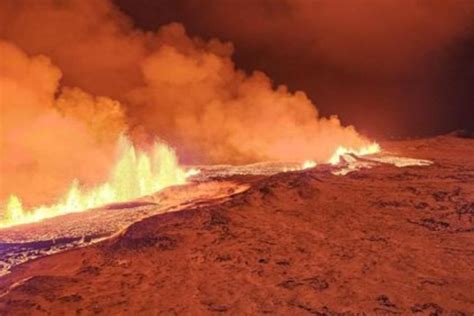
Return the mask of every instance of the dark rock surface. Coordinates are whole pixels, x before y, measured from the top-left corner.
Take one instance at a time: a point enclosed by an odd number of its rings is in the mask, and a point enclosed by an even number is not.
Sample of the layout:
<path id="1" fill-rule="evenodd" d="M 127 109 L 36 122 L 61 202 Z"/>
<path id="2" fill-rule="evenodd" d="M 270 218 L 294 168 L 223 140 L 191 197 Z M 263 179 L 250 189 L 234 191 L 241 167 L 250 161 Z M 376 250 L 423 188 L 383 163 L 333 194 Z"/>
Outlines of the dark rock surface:
<path id="1" fill-rule="evenodd" d="M 0 315 L 112 314 L 179 315 L 225 314 L 238 315 L 274 314 L 281 315 L 392 315 L 472 315 L 474 311 L 474 140 L 462 138 L 441 137 L 434 139 L 387 143 L 382 146 L 396 154 L 435 161 L 432 166 L 399 168 L 391 165 L 382 165 L 341 176 L 315 169 L 263 177 L 249 182 L 250 188 L 227 199 L 201 205 L 197 204 L 177 212 L 156 215 L 133 224 L 119 235 L 98 244 L 45 257 L 16 267 L 12 273 L 0 278 Z"/>

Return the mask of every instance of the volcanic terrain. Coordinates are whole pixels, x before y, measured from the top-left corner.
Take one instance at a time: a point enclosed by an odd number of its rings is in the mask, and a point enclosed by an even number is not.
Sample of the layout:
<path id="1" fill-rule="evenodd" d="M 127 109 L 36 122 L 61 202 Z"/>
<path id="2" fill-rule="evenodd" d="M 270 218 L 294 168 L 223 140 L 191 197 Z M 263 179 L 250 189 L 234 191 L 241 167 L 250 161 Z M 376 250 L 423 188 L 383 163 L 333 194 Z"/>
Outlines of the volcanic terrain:
<path id="1" fill-rule="evenodd" d="M 267 175 L 238 172 L 227 174 L 221 170 L 213 176 L 170 191 L 159 200 L 146 200 L 141 204 L 127 206 L 145 208 L 143 214 L 103 232 L 108 238 L 102 241 L 37 259 L 16 266 L 0 278 L 0 315 L 82 315 L 102 313 L 112 315 L 190 315 L 213 314 L 249 315 L 262 314 L 292 315 L 381 314 L 472 315 L 474 307 L 474 139 L 444 136 L 430 139 L 384 142 L 381 148 L 395 156 L 423 159 L 434 163 L 417 166 L 398 167 L 382 157 L 378 161 L 353 158 L 361 166 L 336 175 L 333 167 L 322 165 L 312 169 Z M 4 230 L 2 238 L 13 242 L 22 229 L 18 231 Z M 190 199 L 179 199 L 187 190 L 194 193 Z M 93 210 L 80 215 L 98 218 Z M 177 202 L 161 205 L 175 196 Z M 152 211 L 160 207 L 172 212 Z"/>

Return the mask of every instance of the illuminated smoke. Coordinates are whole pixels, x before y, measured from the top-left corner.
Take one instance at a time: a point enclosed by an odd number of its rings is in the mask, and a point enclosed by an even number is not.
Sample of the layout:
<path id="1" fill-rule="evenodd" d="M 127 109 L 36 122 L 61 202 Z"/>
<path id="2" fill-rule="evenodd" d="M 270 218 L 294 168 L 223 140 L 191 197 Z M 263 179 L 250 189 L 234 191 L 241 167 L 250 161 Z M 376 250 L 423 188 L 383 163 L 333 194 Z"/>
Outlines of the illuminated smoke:
<path id="1" fill-rule="evenodd" d="M 184 184 L 188 175 L 196 174 L 198 170 L 192 169 L 187 172 L 178 165 L 177 158 L 173 150 L 165 144 L 155 143 L 150 153 L 137 150 L 126 138 L 122 137 L 118 143 L 119 158 L 114 164 L 107 181 L 91 188 L 84 190 L 77 181 L 73 181 L 67 193 L 56 203 L 51 205 L 36 207 L 26 211 L 22 206 L 21 199 L 14 195 L 10 196 L 7 205 L 4 216 L 0 220 L 0 228 L 40 221 L 49 218 L 65 214 L 84 211 L 111 203 L 128 201 L 154 193 L 164 188 L 174 185 Z"/>
<path id="2" fill-rule="evenodd" d="M 327 161 L 338 147 L 359 148 L 370 144 L 369 140 L 357 133 L 353 127 L 343 127 L 337 117 L 321 118 L 315 106 L 303 92 L 291 92 L 284 86 L 274 87 L 270 79 L 262 72 L 247 74 L 237 69 L 232 61 L 233 45 L 214 39 L 207 41 L 197 38 L 190 38 L 180 24 L 170 24 L 155 32 L 145 32 L 134 28 L 132 23 L 109 2 L 100 0 L 44 1 L 22 0 L 0 2 L 0 36 L 6 40 L 1 43 L 0 78 L 2 116 L 1 139 L 1 163 L 2 182 L 0 197 L 2 201 L 11 193 L 21 196 L 26 204 L 47 202 L 65 190 L 74 178 L 90 186 L 105 180 L 115 158 L 113 147 L 119 134 L 125 130 L 137 144 L 142 145 L 157 137 L 175 146 L 180 157 L 185 161 L 197 163 L 230 162 L 246 162 L 268 160 L 295 161 L 313 160 L 317 162 Z"/>
<path id="3" fill-rule="evenodd" d="M 8 194 L 14 193 L 24 197 L 26 202 L 45 202 L 65 189 L 74 178 L 86 183 L 94 183 L 104 177 L 114 157 L 113 144 L 109 141 L 116 138 L 125 126 L 124 116 L 121 108 L 108 98 L 95 99 L 81 90 L 67 91 L 55 98 L 61 73 L 59 69 L 51 64 L 50 60 L 43 56 L 29 57 L 12 44 L 0 41 L 0 50 L 2 54 L 0 61 L 0 89 L 1 121 L 0 154 L 1 160 L 0 171 L 1 175 L 0 200 L 4 200 Z M 93 113 L 93 124 L 88 121 L 81 111 Z M 69 108 L 65 113 L 60 113 L 63 107 Z M 99 131 L 92 125 L 104 127 Z"/>

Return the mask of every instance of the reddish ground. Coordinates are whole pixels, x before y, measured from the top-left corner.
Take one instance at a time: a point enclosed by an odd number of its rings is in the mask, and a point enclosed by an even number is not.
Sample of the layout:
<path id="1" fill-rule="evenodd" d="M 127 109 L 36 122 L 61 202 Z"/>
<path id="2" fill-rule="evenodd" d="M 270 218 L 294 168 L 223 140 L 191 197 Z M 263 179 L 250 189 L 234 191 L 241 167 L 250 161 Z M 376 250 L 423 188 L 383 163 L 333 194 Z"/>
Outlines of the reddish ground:
<path id="1" fill-rule="evenodd" d="M 0 279 L 0 315 L 85 314 L 102 313 L 110 315 L 176 315 L 227 314 L 332 315 L 340 313 L 394 314 L 471 315 L 474 309 L 474 140 L 450 137 L 439 137 L 435 139 L 385 143 L 383 147 L 400 155 L 433 160 L 433 166 L 399 168 L 389 165 L 358 171 L 345 176 L 335 176 L 321 169 L 275 175 L 268 177 L 241 177 L 236 180 L 252 184 L 250 189 L 227 200 L 152 217 L 132 225 L 120 235 L 102 243 L 36 260 L 15 268 L 13 272 Z"/>

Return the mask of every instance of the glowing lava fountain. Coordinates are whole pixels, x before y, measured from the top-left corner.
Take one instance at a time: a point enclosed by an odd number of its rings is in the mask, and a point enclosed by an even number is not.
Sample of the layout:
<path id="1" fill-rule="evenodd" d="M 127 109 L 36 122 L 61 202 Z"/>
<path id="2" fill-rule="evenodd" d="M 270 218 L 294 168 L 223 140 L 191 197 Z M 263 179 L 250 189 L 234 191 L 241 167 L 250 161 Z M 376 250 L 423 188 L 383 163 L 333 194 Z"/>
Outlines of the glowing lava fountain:
<path id="1" fill-rule="evenodd" d="M 170 186 L 184 184 L 189 176 L 198 172 L 194 169 L 186 171 L 179 166 L 177 157 L 173 149 L 164 144 L 158 143 L 154 144 L 150 153 L 139 151 L 123 136 L 119 141 L 119 158 L 112 171 L 107 182 L 87 190 L 81 190 L 79 183 L 76 179 L 66 194 L 54 205 L 36 207 L 31 210 L 25 210 L 20 199 L 14 195 L 10 195 L 3 218 L 0 222 L 0 228 L 35 222 L 60 215 L 82 211 L 116 202 L 129 201 L 153 193 Z"/>
<path id="2" fill-rule="evenodd" d="M 7 203 L 3 218 L 0 218 L 0 229 L 17 225 L 36 222 L 57 216 L 75 212 L 80 212 L 112 203 L 130 201 L 159 191 L 169 186 L 185 184 L 189 176 L 200 172 L 196 169 L 186 170 L 179 166 L 177 157 L 173 149 L 164 144 L 155 143 L 149 153 L 138 150 L 123 136 L 119 142 L 119 159 L 113 167 L 107 182 L 88 189 L 81 189 L 78 180 L 73 181 L 69 190 L 55 205 L 37 207 L 30 210 L 25 210 L 19 197 L 11 195 Z M 376 142 L 366 146 L 357 148 L 348 148 L 339 146 L 327 162 L 334 165 L 339 163 L 341 157 L 347 154 L 362 156 L 380 152 L 380 147 Z M 317 166 L 316 161 L 307 160 L 298 167 L 292 168 L 282 168 L 282 172 L 308 169 Z"/>
<path id="3" fill-rule="evenodd" d="M 379 145 L 379 144 L 374 142 L 369 145 L 356 149 L 352 148 L 347 148 L 343 146 L 339 146 L 328 161 L 329 164 L 335 165 L 339 163 L 341 158 L 345 155 L 349 154 L 353 154 L 357 156 L 361 156 L 379 153 L 381 149 Z"/>

